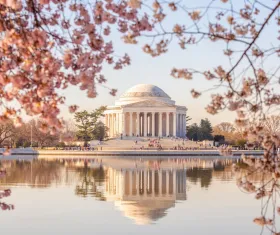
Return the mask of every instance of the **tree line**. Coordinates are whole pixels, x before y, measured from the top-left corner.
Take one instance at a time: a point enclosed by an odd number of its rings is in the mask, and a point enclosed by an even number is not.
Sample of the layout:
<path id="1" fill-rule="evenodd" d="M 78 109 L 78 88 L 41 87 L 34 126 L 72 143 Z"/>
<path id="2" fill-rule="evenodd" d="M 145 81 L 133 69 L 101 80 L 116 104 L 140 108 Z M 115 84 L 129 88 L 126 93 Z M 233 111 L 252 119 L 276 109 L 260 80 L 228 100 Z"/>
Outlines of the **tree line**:
<path id="1" fill-rule="evenodd" d="M 56 147 L 62 147 L 68 145 L 74 145 L 78 142 L 83 142 L 83 146 L 88 146 L 88 143 L 92 140 L 103 140 L 107 138 L 107 133 L 109 129 L 100 119 L 104 116 L 105 106 L 102 106 L 92 111 L 85 111 L 76 112 L 74 116 L 74 120 L 65 121 L 63 129 L 59 132 L 53 133 L 42 128 L 45 124 L 43 120 L 32 120 L 17 127 L 10 121 L 0 124 L 0 146 L 23 147 Z M 256 143 L 256 139 L 244 136 L 243 129 L 229 122 L 223 122 L 213 127 L 210 121 L 206 118 L 201 120 L 199 124 L 195 123 L 190 125 L 188 124 L 191 119 L 188 115 L 186 119 L 187 132 L 186 137 L 190 140 L 195 141 L 212 140 L 221 144 L 226 144 L 242 146 L 243 147 L 247 142 Z M 280 133 L 280 116 L 270 116 L 263 124 L 264 129 L 268 132 L 278 134 Z"/>
<path id="2" fill-rule="evenodd" d="M 75 145 L 78 141 L 83 142 L 83 146 L 87 146 L 89 141 L 94 140 L 102 140 L 106 138 L 108 129 L 100 119 L 104 116 L 104 112 L 106 109 L 105 105 L 98 108 L 90 112 L 85 110 L 80 112 L 76 112 L 74 116 L 74 120 L 69 120 L 64 122 L 64 127 L 58 132 L 53 133 L 48 129 L 43 128 L 46 124 L 42 119 L 32 120 L 28 122 L 24 123 L 19 126 L 15 126 L 13 122 L 9 120 L 6 122 L 0 124 L 0 146 L 2 147 L 6 146 L 15 147 L 63 147 L 67 145 Z"/>
<path id="3" fill-rule="evenodd" d="M 221 144 L 225 144 L 236 145 L 244 147 L 246 143 L 257 143 L 257 139 L 252 136 L 244 136 L 244 129 L 238 126 L 228 122 L 222 122 L 212 127 L 212 125 L 208 119 L 201 119 L 200 124 L 194 123 L 188 126 L 188 122 L 192 119 L 188 117 L 186 118 L 187 125 L 187 136 L 189 140 L 198 141 L 208 140 L 212 140 Z M 262 124 L 264 131 L 268 133 L 272 133 L 276 135 L 280 133 L 280 116 L 272 115 L 265 120 Z"/>
<path id="4" fill-rule="evenodd" d="M 200 124 L 195 123 L 189 126 L 187 126 L 187 135 L 188 139 L 195 141 L 209 140 L 213 140 L 213 136 L 212 135 L 213 129 L 211 124 L 209 120 L 207 118 L 205 119 L 201 119 Z"/>

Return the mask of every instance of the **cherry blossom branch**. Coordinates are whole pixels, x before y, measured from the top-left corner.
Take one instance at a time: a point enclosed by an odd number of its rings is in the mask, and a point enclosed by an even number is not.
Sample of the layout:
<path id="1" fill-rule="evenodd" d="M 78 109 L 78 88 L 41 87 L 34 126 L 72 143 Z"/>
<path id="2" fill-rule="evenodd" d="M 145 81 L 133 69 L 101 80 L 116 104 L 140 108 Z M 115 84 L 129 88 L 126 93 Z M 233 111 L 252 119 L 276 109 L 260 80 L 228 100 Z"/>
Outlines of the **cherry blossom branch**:
<path id="1" fill-rule="evenodd" d="M 233 70 L 239 65 L 243 58 L 247 53 L 252 46 L 258 38 L 261 33 L 269 21 L 276 11 L 280 6 L 280 2 L 278 2 L 276 6 L 273 9 L 264 22 L 254 38 L 251 43 L 249 43 L 248 47 L 245 49 L 241 56 L 237 61 L 233 67 L 231 68 L 227 74 L 227 76 L 230 75 Z"/>

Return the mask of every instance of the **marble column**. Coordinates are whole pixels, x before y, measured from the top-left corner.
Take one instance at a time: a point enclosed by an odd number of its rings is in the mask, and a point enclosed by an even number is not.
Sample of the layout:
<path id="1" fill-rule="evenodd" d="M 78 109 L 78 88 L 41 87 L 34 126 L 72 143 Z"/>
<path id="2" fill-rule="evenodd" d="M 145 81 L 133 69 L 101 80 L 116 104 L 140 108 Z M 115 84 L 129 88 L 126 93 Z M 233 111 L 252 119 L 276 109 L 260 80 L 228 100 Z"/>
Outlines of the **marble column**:
<path id="1" fill-rule="evenodd" d="M 185 120 L 185 137 L 187 134 L 187 127 L 186 129 L 187 125 L 186 127 L 187 124 Z M 185 117 L 186 117 L 186 116 L 185 115 Z"/>
<path id="2" fill-rule="evenodd" d="M 125 111 L 122 115 L 122 131 L 124 137 L 126 134 L 126 113 Z"/>
<path id="3" fill-rule="evenodd" d="M 116 134 L 116 115 L 114 112 L 113 117 L 113 136 L 117 135 Z"/>
<path id="4" fill-rule="evenodd" d="M 110 124 L 111 132 L 111 136 L 113 136 L 114 132 L 113 119 L 113 114 L 110 114 Z"/>
<path id="5" fill-rule="evenodd" d="M 123 133 L 123 113 L 120 113 L 119 116 L 119 123 L 120 121 L 119 126 L 119 134 Z"/>
<path id="6" fill-rule="evenodd" d="M 182 117 L 181 121 L 182 119 L 182 137 L 185 137 L 185 128 L 186 124 L 185 126 L 185 120 L 184 122 L 185 118 L 185 115 L 183 114 L 181 115 Z"/>
<path id="7" fill-rule="evenodd" d="M 115 136 L 117 136 L 118 130 L 118 126 L 117 115 L 119 114 L 115 113 Z"/>
<path id="8" fill-rule="evenodd" d="M 117 128 L 117 135 L 119 135 L 120 131 L 120 124 L 119 113 L 115 114 L 118 116 L 116 116 Z"/>
<path id="9" fill-rule="evenodd" d="M 117 133 L 117 113 L 115 113 L 114 116 L 114 130 L 115 128 L 114 134 L 116 137 Z"/>
<path id="10" fill-rule="evenodd" d="M 176 126 L 177 132 L 177 136 L 180 137 L 180 121 L 179 117 L 180 119 L 179 114 L 175 115 L 177 116 L 177 128 Z"/>
<path id="11" fill-rule="evenodd" d="M 112 138 L 113 135 L 113 114 L 110 114 L 110 134 Z"/>
<path id="12" fill-rule="evenodd" d="M 147 136 L 150 135 L 151 123 L 151 119 L 149 113 L 147 113 Z"/>
<path id="13" fill-rule="evenodd" d="M 182 135 L 182 127 L 181 114 L 179 114 L 179 130 L 180 138 Z"/>
<path id="14" fill-rule="evenodd" d="M 159 137 L 162 137 L 162 114 L 163 113 L 159 112 L 159 135 L 158 133 Z"/>
<path id="15" fill-rule="evenodd" d="M 183 137 L 186 137 L 186 123 L 185 118 L 186 120 L 186 115 L 185 114 L 181 116 L 183 116 Z"/>
<path id="16" fill-rule="evenodd" d="M 122 114 L 120 113 L 118 114 L 119 128 L 118 126 L 119 132 L 119 136 L 122 132 Z"/>
<path id="17" fill-rule="evenodd" d="M 142 136 L 147 136 L 147 112 L 144 112 L 144 135 Z"/>
<path id="18" fill-rule="evenodd" d="M 113 137 L 114 135 L 114 114 L 111 114 L 111 123 L 112 133 L 111 133 Z"/>
<path id="19" fill-rule="evenodd" d="M 140 114 L 138 111 L 136 114 L 136 135 L 140 136 L 139 130 L 140 126 Z"/>
<path id="20" fill-rule="evenodd" d="M 170 125 L 169 120 L 169 112 L 166 112 L 166 135 L 167 137 L 170 133 L 169 132 L 169 123 Z"/>
<path id="21" fill-rule="evenodd" d="M 133 123 L 133 119 L 132 121 L 133 117 L 133 112 L 130 112 L 129 115 L 130 116 L 129 121 L 129 136 L 132 136 L 132 133 L 133 129 L 132 131 Z"/>
<path id="22" fill-rule="evenodd" d="M 144 119 L 143 115 L 140 114 L 140 136 L 143 136 L 143 117 Z"/>
<path id="23" fill-rule="evenodd" d="M 109 120 L 109 135 L 111 138 L 112 134 L 112 125 L 111 127 L 112 122 L 111 118 L 111 114 L 108 114 L 109 118 L 108 116 Z"/>
<path id="24" fill-rule="evenodd" d="M 177 118 L 176 112 L 173 112 L 173 136 L 177 137 L 176 136 L 176 116 Z"/>
<path id="25" fill-rule="evenodd" d="M 155 114 L 156 113 L 152 112 L 152 136 L 155 136 Z"/>
<path id="26" fill-rule="evenodd" d="M 179 114 L 179 134 L 181 138 L 182 136 L 182 127 L 181 114 Z"/>

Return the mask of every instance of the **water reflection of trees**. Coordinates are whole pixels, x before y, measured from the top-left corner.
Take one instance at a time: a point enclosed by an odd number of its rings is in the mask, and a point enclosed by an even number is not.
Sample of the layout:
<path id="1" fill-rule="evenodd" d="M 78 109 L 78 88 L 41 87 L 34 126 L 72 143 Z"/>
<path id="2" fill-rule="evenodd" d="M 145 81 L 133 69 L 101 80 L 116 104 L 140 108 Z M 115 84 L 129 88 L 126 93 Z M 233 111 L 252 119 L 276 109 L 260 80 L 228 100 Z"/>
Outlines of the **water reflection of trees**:
<path id="1" fill-rule="evenodd" d="M 208 188 L 210 186 L 212 178 L 212 169 L 195 168 L 187 170 L 187 179 L 191 182 L 195 183 L 195 184 L 199 181 L 202 188 Z"/>
<path id="2" fill-rule="evenodd" d="M 75 193 L 80 196 L 94 196 L 101 200 L 104 199 L 101 192 L 106 180 L 106 168 L 100 167 L 100 163 L 95 166 L 91 165 L 96 161 L 92 160 L 89 161 L 85 159 L 73 160 L 57 159 L 49 160 L 38 159 L 31 161 L 2 161 L 2 165 L 7 169 L 7 174 L 4 178 L 0 179 L 0 184 L 27 184 L 33 187 L 46 187 L 54 183 L 60 184 L 64 180 L 72 185 L 73 181 L 78 181 Z M 172 161 L 172 167 L 178 167 L 180 164 L 186 168 L 187 181 L 194 183 L 200 183 L 201 188 L 208 188 L 211 184 L 213 177 L 222 180 L 233 180 L 234 175 L 230 166 L 235 160 L 222 160 L 216 161 L 191 159 L 187 159 L 183 161 Z M 141 164 L 146 167 L 155 167 L 159 168 L 163 167 L 167 167 L 170 161 L 157 162 L 157 164 L 150 160 L 148 165 L 144 163 Z M 134 163 L 130 167 L 138 167 Z M 108 161 L 108 166 L 110 166 L 110 161 Z"/>
<path id="3" fill-rule="evenodd" d="M 262 227 L 261 234 L 265 231 L 265 227 L 270 234 L 279 235 L 280 233 L 276 223 L 277 214 L 280 214 L 279 200 L 280 194 L 280 173 L 279 166 L 280 168 L 279 158 L 276 158 L 272 161 L 265 158 L 261 158 L 247 157 L 243 156 L 243 160 L 242 164 L 237 164 L 233 166 L 233 168 L 236 174 L 236 181 L 239 188 L 244 192 L 250 194 L 254 194 L 256 199 L 260 201 L 261 205 L 260 212 L 260 216 L 256 218 L 252 221 Z"/>
<path id="4" fill-rule="evenodd" d="M 11 194 L 11 190 L 3 187 L 0 187 L 0 199 L 2 199 L 6 197 L 9 197 Z M 0 209 L 3 210 L 12 210 L 14 209 L 14 205 L 5 203 L 6 202 L 0 201 Z M 0 178 L 5 177 L 6 175 L 6 171 L 2 166 L 1 161 L 0 164 Z"/>
<path id="5" fill-rule="evenodd" d="M 187 180 L 195 184 L 200 183 L 201 188 L 207 188 L 211 185 L 212 179 L 213 178 L 223 181 L 229 181 L 233 179 L 234 177 L 231 166 L 235 161 L 233 160 L 231 161 L 217 161 L 213 162 L 213 166 L 204 168 L 202 167 L 195 167 L 188 169 L 187 170 Z"/>
<path id="6" fill-rule="evenodd" d="M 256 171 L 256 165 L 257 161 L 252 161 L 252 164 L 245 164 L 241 161 L 232 159 L 228 160 L 221 159 L 217 160 L 208 160 L 192 158 L 188 159 L 174 159 L 163 160 L 143 159 L 103 159 L 103 161 L 95 159 L 54 159 L 50 160 L 38 159 L 31 161 L 0 161 L 0 168 L 6 169 L 7 173 L 0 180 L 0 197 L 9 196 L 10 194 L 9 188 L 14 185 L 27 185 L 31 187 L 48 187 L 54 184 L 61 184 L 65 183 L 75 187 L 75 194 L 80 197 L 93 197 L 98 200 L 107 201 L 114 200 L 115 204 L 127 217 L 131 218 L 140 223 L 149 223 L 164 216 L 167 209 L 175 206 L 177 200 L 187 200 L 186 187 L 190 184 L 195 184 L 199 187 L 207 189 L 211 186 L 212 182 L 219 181 L 231 181 L 236 179 L 238 186 L 247 192 L 256 193 L 259 198 L 267 198 L 271 201 L 273 198 L 270 193 L 271 189 L 271 183 L 267 184 L 263 182 L 272 182 L 273 178 L 272 174 L 264 174 L 263 171 Z M 264 219 L 265 212 L 261 210 L 262 217 L 257 218 L 255 222 L 266 226 L 269 220 Z M 5 210 L 14 208 L 12 206 L 0 201 L 0 208 Z M 166 188 L 173 188 L 172 193 Z M 278 180 L 280 173 L 279 174 L 274 181 Z M 266 185 L 267 189 L 262 187 L 262 185 Z M 275 184 L 280 188 L 280 183 Z M 267 208 L 268 202 L 263 208 Z M 234 162 L 235 171 L 232 166 Z M 147 198 L 144 197 L 146 192 Z"/>
<path id="7" fill-rule="evenodd" d="M 98 198 L 100 200 L 106 200 L 103 193 L 103 190 L 100 190 L 100 188 L 104 187 L 105 178 L 106 176 L 106 172 L 103 167 L 94 168 L 90 168 L 87 164 L 82 168 L 76 168 L 76 172 L 78 173 L 79 181 L 78 185 L 76 185 L 76 187 L 75 191 L 76 195 L 84 197 L 91 196 Z"/>
<path id="8" fill-rule="evenodd" d="M 141 164 L 136 161 L 130 161 L 134 163 L 130 165 L 128 159 L 124 160 L 120 160 L 114 159 L 114 160 L 106 162 L 108 166 L 103 168 L 104 167 L 90 168 L 85 160 L 85 164 L 83 168 L 75 168 L 75 171 L 78 172 L 80 182 L 78 184 L 75 191 L 76 195 L 84 197 L 88 196 L 92 196 L 97 198 L 100 200 L 105 200 L 104 193 L 106 190 L 104 185 L 109 179 L 108 171 L 108 167 L 114 167 L 114 164 L 120 170 L 119 166 L 123 161 L 126 167 L 132 167 L 131 170 L 135 167 L 135 171 L 139 171 L 141 167 L 146 167 L 151 168 L 155 167 L 159 169 L 163 167 L 167 167 L 168 163 L 172 162 L 172 167 L 186 167 L 186 177 L 187 181 L 195 184 L 200 183 L 200 187 L 204 188 L 208 188 L 211 184 L 213 178 L 223 181 L 229 181 L 234 178 L 234 174 L 231 167 L 232 163 L 236 162 L 236 160 L 214 160 L 188 159 L 177 161 L 160 161 L 146 160 L 147 164 L 141 160 Z"/>
<path id="9" fill-rule="evenodd" d="M 14 161 L 3 161 L 1 164 L 6 166 L 7 173 L 6 176 L 0 179 L 0 184 L 13 185 L 23 184 L 27 184 L 32 187 L 48 187 L 52 183 L 58 183 L 61 181 L 61 177 L 60 170 L 62 169 L 63 165 L 61 162 L 57 161 L 34 160 L 32 161 L 22 161 L 16 160 Z"/>

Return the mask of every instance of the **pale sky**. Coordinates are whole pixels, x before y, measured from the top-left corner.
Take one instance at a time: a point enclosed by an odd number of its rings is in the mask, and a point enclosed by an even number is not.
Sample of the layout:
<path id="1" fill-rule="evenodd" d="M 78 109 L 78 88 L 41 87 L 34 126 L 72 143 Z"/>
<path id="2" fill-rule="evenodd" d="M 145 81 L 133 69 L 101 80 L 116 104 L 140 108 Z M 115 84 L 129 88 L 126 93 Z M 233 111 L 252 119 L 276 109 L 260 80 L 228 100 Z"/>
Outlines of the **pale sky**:
<path id="1" fill-rule="evenodd" d="M 79 90 L 79 88 L 70 88 L 65 91 L 65 95 L 67 98 L 67 104 L 77 104 L 81 109 L 91 110 L 103 105 L 114 105 L 114 101 L 123 93 L 132 86 L 143 83 L 152 84 L 157 86 L 164 90 L 178 105 L 185 105 L 188 109 L 187 114 L 193 119 L 192 122 L 198 122 L 203 118 L 207 118 L 214 124 L 224 121 L 234 121 L 232 114 L 224 113 L 214 116 L 207 113 L 205 108 L 210 99 L 209 98 L 210 93 L 204 95 L 198 99 L 193 99 L 190 93 L 190 89 L 194 88 L 199 91 L 207 89 L 211 87 L 211 83 L 201 77 L 196 77 L 192 80 L 187 80 L 175 79 L 169 75 L 173 67 L 181 68 L 190 67 L 198 69 L 210 69 L 219 65 L 219 58 L 225 59 L 219 43 L 211 43 L 210 47 L 208 42 L 202 43 L 198 46 L 191 46 L 186 50 L 181 50 L 175 42 L 171 47 L 169 52 L 159 57 L 154 58 L 146 54 L 142 50 L 141 45 L 128 45 L 118 42 L 115 47 L 120 51 L 129 52 L 131 59 L 131 65 L 121 70 L 114 70 L 109 67 L 104 68 L 104 73 L 108 81 L 106 86 L 118 89 L 117 97 L 113 97 L 109 94 L 109 90 L 99 86 L 97 90 L 99 94 L 97 98 L 93 99 L 87 98 L 85 92 Z M 65 110 L 62 115 L 65 117 L 71 115 Z"/>
<path id="2" fill-rule="evenodd" d="M 233 122 L 235 117 L 235 113 L 225 111 L 220 114 L 214 116 L 207 113 L 204 109 L 210 100 L 210 94 L 223 91 L 212 91 L 197 99 L 192 98 L 190 92 L 192 88 L 199 91 L 205 90 L 211 88 L 212 84 L 205 79 L 196 75 L 191 81 L 174 79 L 170 74 L 172 67 L 181 68 L 191 68 L 202 71 L 205 70 L 210 70 L 220 65 L 224 65 L 225 67 L 229 67 L 229 63 L 223 53 L 225 48 L 225 44 L 221 42 L 210 42 L 207 40 L 201 42 L 197 45 L 187 46 L 187 50 L 182 50 L 178 45 L 176 40 L 172 42 L 167 53 L 159 57 L 153 58 L 142 51 L 142 46 L 145 39 L 137 45 L 128 45 L 121 42 L 119 35 L 113 33 L 111 37 L 114 43 L 115 53 L 122 56 L 126 52 L 130 55 L 132 64 L 121 70 L 114 70 L 110 67 L 104 67 L 104 72 L 105 76 L 108 81 L 106 86 L 118 89 L 117 97 L 113 97 L 109 94 L 109 90 L 99 86 L 97 90 L 99 94 L 97 98 L 93 99 L 87 98 L 85 92 L 72 87 L 63 92 L 67 99 L 67 105 L 76 104 L 80 107 L 79 111 L 85 109 L 90 111 L 102 105 L 114 105 L 114 101 L 123 93 L 132 86 L 145 83 L 156 85 L 166 92 L 177 104 L 186 106 L 188 109 L 187 113 L 192 119 L 191 123 L 198 122 L 203 118 L 208 118 L 214 125 L 224 121 Z M 184 15 L 175 15 L 171 21 L 189 24 L 189 18 Z M 264 35 L 275 34 L 275 28 L 266 27 Z M 269 68 L 272 69 L 279 65 L 279 59 L 275 61 L 269 61 Z M 62 112 L 62 116 L 67 119 L 71 117 L 65 106 Z M 260 40 L 259 44 L 269 45 L 269 38 L 265 38 Z M 198 4 L 203 5 L 209 0 L 200 0 Z M 239 5 L 242 1 L 237 0 L 233 2 Z M 268 1 L 274 5 L 275 1 Z M 239 59 L 238 55 L 233 59 Z M 167 27 L 171 25 L 168 21 Z"/>
<path id="3" fill-rule="evenodd" d="M 177 105 L 182 105 L 188 108 L 187 114 L 193 119 L 192 122 L 199 122 L 201 118 L 207 118 L 214 124 L 224 121 L 233 121 L 234 117 L 226 112 L 214 116 L 209 114 L 204 110 L 209 100 L 209 94 L 204 95 L 198 99 L 193 99 L 189 91 L 193 88 L 199 90 L 208 89 L 211 84 L 202 78 L 195 78 L 191 81 L 183 80 L 177 80 L 170 76 L 170 72 L 173 67 L 179 67 L 188 66 L 197 68 L 202 66 L 202 64 L 207 65 L 211 68 L 214 67 L 218 58 L 214 60 L 210 58 L 213 53 L 218 57 L 218 49 L 216 50 L 213 43 L 213 47 L 207 47 L 200 46 L 200 48 L 196 46 L 185 51 L 180 50 L 174 50 L 163 56 L 155 58 L 150 57 L 142 52 L 140 47 L 125 45 L 124 48 L 130 48 L 126 51 L 131 51 L 130 55 L 131 55 L 132 64 L 122 70 L 115 70 L 108 68 L 104 72 L 108 80 L 107 86 L 118 89 L 118 92 L 116 97 L 111 96 L 108 90 L 100 86 L 98 88 L 98 97 L 94 99 L 87 98 L 85 92 L 79 90 L 79 88 L 70 88 L 65 93 L 68 105 L 73 103 L 79 105 L 81 110 L 85 109 L 90 110 L 94 109 L 102 105 L 114 105 L 114 101 L 119 98 L 119 96 L 132 86 L 142 83 L 152 84 L 157 86 L 164 90 L 173 100 L 175 100 Z M 196 51 L 206 50 L 205 57 L 202 52 L 196 52 Z M 68 116 L 66 109 L 62 116 Z"/>

